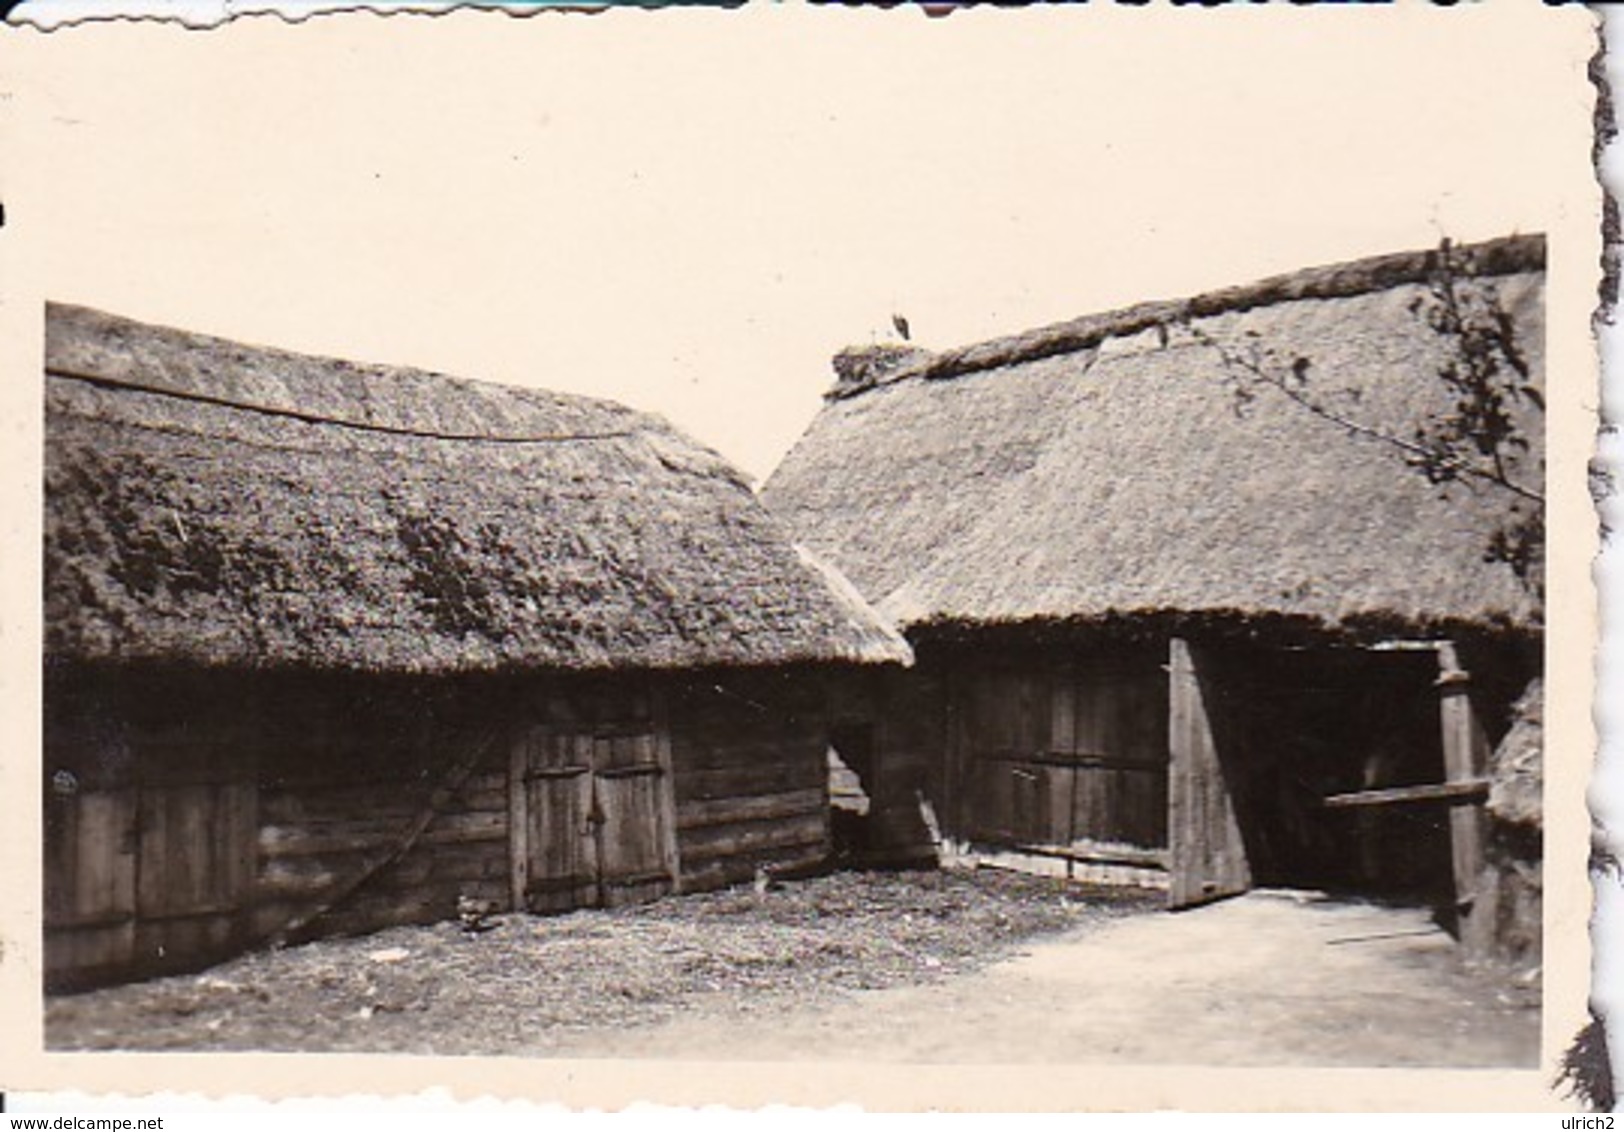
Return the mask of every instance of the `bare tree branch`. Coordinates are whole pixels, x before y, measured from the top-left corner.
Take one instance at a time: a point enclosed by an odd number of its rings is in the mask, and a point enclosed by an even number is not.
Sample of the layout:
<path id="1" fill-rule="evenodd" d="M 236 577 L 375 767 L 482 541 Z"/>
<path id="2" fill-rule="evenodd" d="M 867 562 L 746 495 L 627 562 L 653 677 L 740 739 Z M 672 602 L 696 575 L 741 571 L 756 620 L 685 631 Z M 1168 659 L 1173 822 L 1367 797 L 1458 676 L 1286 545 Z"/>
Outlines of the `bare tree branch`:
<path id="1" fill-rule="evenodd" d="M 1421 460 L 1437 461 L 1436 450 L 1343 415 L 1310 396 L 1290 379 L 1255 359 L 1239 355 L 1197 325 L 1187 324 L 1185 328 L 1199 343 L 1217 352 L 1227 367 L 1244 369 L 1257 382 L 1276 390 L 1310 413 L 1340 427 L 1350 433 L 1382 442 Z M 1444 457 L 1449 469 L 1459 475 L 1483 479 L 1530 501 L 1544 505 L 1544 495 L 1513 480 L 1506 473 L 1499 452 L 1493 452 L 1493 469 L 1482 468 L 1458 457 Z"/>
<path id="2" fill-rule="evenodd" d="M 1357 401 L 1359 390 L 1315 390 L 1310 381 L 1312 358 L 1302 355 L 1287 356 L 1262 343 L 1255 332 L 1246 332 L 1244 347 L 1221 340 L 1186 314 L 1177 323 L 1197 343 L 1218 353 L 1239 413 L 1265 388 L 1283 396 L 1293 405 L 1355 437 L 1369 439 L 1400 453 L 1405 463 L 1439 489 L 1456 481 L 1486 483 L 1507 493 L 1511 501 L 1483 547 L 1484 560 L 1508 565 L 1526 589 L 1543 598 L 1544 520 L 1543 459 L 1525 467 L 1525 456 L 1534 451 L 1530 439 L 1531 417 L 1543 417 L 1545 401 L 1521 346 L 1513 313 L 1500 303 L 1497 286 L 1475 274 L 1471 251 L 1457 250 L 1445 239 L 1434 257 L 1424 293 L 1413 297 L 1407 308 L 1445 346 L 1433 370 L 1440 390 L 1452 400 L 1448 408 L 1414 421 L 1412 434 L 1407 436 L 1345 410 L 1335 402 L 1341 396 Z M 1459 285 L 1463 276 L 1472 279 L 1471 287 Z"/>

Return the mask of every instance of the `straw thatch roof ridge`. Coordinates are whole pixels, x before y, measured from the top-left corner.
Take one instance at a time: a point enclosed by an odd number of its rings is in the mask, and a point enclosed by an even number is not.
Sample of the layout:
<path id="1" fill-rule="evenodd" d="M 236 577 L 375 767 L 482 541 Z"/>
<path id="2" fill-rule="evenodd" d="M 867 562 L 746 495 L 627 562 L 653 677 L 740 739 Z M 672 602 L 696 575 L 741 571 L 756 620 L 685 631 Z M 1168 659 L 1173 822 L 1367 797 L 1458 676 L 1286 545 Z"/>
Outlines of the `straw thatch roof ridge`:
<path id="1" fill-rule="evenodd" d="M 836 356 L 837 383 L 824 395 L 829 399 L 852 397 L 879 385 L 915 379 L 940 380 L 1095 347 L 1105 338 L 1130 336 L 1144 330 L 1227 313 L 1240 313 L 1262 306 L 1308 299 L 1336 299 L 1424 281 L 1438 268 L 1440 249 L 1434 248 L 1371 257 L 1296 271 L 1183 299 L 1151 301 L 1081 317 L 984 342 L 933 352 L 918 350 L 905 363 L 855 372 L 838 364 L 846 350 Z M 1455 253 L 1469 258 L 1471 273 L 1478 276 L 1507 275 L 1544 270 L 1546 241 L 1542 234 L 1510 236 L 1457 247 Z"/>
<path id="2" fill-rule="evenodd" d="M 800 539 L 837 567 L 880 612 L 912 634 L 977 626 L 1083 625 L 1172 615 L 1286 626 L 1313 625 L 1343 635 L 1540 631 L 1541 601 L 1489 548 L 1508 519 L 1508 493 L 1477 481 L 1434 486 L 1394 447 L 1314 414 L 1269 388 L 1242 388 L 1237 355 L 1306 360 L 1313 396 L 1381 434 L 1401 437 L 1458 409 L 1441 372 L 1456 361 L 1452 343 L 1429 323 L 1431 252 L 1411 252 L 1310 271 L 1220 293 L 1193 306 L 1154 305 L 1096 316 L 958 352 L 978 366 L 973 379 L 929 380 L 943 355 L 851 395 L 830 398 L 760 492 Z M 1543 238 L 1532 235 L 1460 248 L 1455 285 L 1496 304 L 1508 319 L 1535 386 L 1544 382 Z M 1530 448 L 1512 460 L 1514 476 L 1532 484 L 1543 474 L 1544 421 L 1530 402 L 1513 407 Z"/>
<path id="3" fill-rule="evenodd" d="M 303 421 L 433 438 L 487 442 L 535 442 L 608 439 L 644 429 L 669 431 L 661 419 L 605 399 L 473 380 L 410 367 L 373 364 L 310 355 L 140 322 L 82 306 L 52 302 L 47 304 L 46 372 L 50 374 Z M 738 475 L 721 457 L 714 456 L 717 474 Z"/>
<path id="4" fill-rule="evenodd" d="M 50 304 L 46 311 L 45 597 L 47 658 L 91 662 L 149 661 L 257 667 L 294 666 L 395 672 L 647 668 L 908 660 L 907 646 L 866 604 L 803 559 L 782 523 L 762 509 L 739 471 L 656 416 L 603 400 L 464 380 L 415 370 L 317 358 L 144 324 L 80 307 Z"/>

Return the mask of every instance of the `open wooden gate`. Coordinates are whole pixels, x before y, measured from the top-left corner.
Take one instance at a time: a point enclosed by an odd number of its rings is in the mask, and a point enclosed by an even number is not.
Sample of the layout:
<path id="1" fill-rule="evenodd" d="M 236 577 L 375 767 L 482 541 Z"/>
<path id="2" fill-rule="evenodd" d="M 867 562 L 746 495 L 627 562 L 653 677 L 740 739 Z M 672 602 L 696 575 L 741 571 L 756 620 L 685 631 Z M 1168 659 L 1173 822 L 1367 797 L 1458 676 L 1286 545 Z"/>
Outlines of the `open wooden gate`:
<path id="1" fill-rule="evenodd" d="M 1176 637 L 1170 643 L 1169 683 L 1170 699 L 1169 730 L 1170 762 L 1169 801 L 1170 877 L 1168 907 L 1179 909 L 1246 892 L 1252 884 L 1251 871 L 1235 808 L 1213 732 L 1213 720 L 1191 647 Z"/>
<path id="2" fill-rule="evenodd" d="M 619 730 L 575 725 L 534 726 L 516 742 L 512 758 L 512 881 L 514 906 L 543 914 L 591 906 L 611 907 L 654 899 L 676 889 L 678 871 L 669 752 L 656 725 Z"/>

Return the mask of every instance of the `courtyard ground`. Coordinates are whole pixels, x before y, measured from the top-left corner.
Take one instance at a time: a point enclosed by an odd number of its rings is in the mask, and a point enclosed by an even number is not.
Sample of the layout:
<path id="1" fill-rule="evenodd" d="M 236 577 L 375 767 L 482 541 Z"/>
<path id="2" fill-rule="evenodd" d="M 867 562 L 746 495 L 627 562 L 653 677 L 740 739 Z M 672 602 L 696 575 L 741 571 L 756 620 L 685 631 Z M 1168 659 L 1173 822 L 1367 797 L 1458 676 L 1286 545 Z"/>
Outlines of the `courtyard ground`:
<path id="1" fill-rule="evenodd" d="M 1532 1066 L 1538 1056 L 1538 988 L 1470 968 L 1423 910 L 1268 890 L 1182 913 L 1160 912 L 1160 894 L 984 870 L 976 872 L 840 873 L 759 891 L 747 887 L 611 911 L 584 911 L 553 918 L 505 917 L 488 932 L 468 935 L 452 924 L 411 927 L 244 956 L 205 972 L 50 999 L 46 1043 L 56 1049 L 276 1050 L 775 1060 L 1099 1062 L 1272 1066 Z"/>

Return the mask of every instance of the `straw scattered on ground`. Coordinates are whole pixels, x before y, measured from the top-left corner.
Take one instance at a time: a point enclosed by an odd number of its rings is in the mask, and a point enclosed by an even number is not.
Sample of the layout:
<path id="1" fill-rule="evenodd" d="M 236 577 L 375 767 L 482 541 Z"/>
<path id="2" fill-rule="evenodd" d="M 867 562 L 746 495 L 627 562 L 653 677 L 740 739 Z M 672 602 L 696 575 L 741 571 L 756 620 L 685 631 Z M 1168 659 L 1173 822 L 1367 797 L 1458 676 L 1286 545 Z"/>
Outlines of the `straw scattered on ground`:
<path id="1" fill-rule="evenodd" d="M 745 887 L 610 911 L 584 911 L 548 919 L 509 914 L 484 933 L 466 934 L 455 922 L 413 927 L 247 955 L 204 972 L 51 999 L 47 1008 L 47 1042 L 52 1048 L 352 1051 L 397 1051 L 430 1054 L 546 1053 L 587 1029 L 632 1027 L 706 1013 L 727 1017 L 825 1003 L 855 991 L 936 982 L 1007 956 L 1024 941 L 1160 907 L 1160 894 L 985 870 L 977 872 L 840 873 L 761 890 Z"/>

